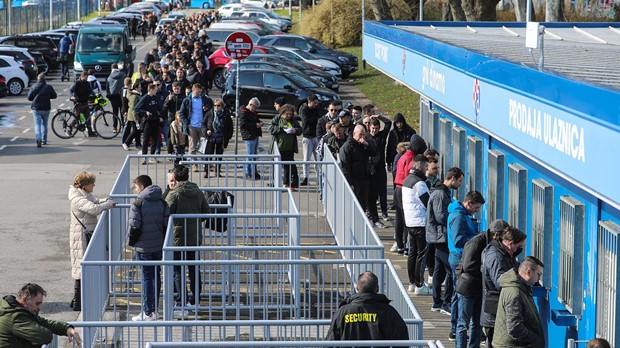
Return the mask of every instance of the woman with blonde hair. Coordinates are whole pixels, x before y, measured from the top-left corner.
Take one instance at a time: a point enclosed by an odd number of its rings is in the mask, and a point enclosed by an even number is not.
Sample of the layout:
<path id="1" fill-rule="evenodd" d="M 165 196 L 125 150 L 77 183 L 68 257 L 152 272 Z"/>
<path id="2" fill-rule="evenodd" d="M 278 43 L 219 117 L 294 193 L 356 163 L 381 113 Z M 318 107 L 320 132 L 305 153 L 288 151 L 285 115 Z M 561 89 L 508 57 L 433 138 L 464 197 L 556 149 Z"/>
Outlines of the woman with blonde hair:
<path id="1" fill-rule="evenodd" d="M 71 301 L 70 307 L 75 311 L 81 311 L 81 268 L 80 264 L 87 246 L 97 223 L 97 217 L 104 211 L 113 207 L 118 203 L 109 199 L 97 199 L 92 194 L 94 189 L 96 178 L 95 173 L 85 172 L 80 172 L 74 177 L 73 184 L 69 187 L 68 198 L 70 201 L 71 214 L 70 233 L 70 252 L 72 268 L 72 277 L 75 281 L 74 290 L 74 297 Z"/>

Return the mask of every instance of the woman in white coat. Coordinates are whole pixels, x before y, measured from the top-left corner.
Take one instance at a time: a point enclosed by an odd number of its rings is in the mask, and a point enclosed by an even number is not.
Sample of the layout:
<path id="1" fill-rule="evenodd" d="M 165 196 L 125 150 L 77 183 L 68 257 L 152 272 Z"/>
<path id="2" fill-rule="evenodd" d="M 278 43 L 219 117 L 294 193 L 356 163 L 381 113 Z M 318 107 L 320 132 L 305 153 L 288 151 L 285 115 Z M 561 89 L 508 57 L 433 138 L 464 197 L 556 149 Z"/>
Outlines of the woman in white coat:
<path id="1" fill-rule="evenodd" d="M 80 172 L 74 177 L 73 185 L 69 187 L 68 197 L 70 201 L 71 205 L 70 244 L 70 252 L 72 268 L 72 277 L 75 281 L 74 290 L 74 297 L 71 301 L 70 307 L 75 311 L 81 311 L 81 262 L 88 243 L 97 223 L 97 219 L 98 215 L 116 205 L 115 201 L 107 199 L 100 200 L 94 197 L 92 193 L 94 189 L 96 179 L 95 174 L 88 172 Z"/>

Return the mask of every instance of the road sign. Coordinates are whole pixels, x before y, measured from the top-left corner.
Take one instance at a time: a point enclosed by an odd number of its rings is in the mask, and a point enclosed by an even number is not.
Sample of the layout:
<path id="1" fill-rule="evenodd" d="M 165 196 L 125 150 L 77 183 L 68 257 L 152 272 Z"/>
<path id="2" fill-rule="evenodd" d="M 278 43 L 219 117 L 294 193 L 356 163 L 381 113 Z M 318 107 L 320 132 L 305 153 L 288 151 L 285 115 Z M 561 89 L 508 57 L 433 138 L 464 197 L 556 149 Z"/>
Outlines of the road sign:
<path id="1" fill-rule="evenodd" d="M 242 60 L 248 57 L 252 53 L 253 47 L 253 43 L 251 38 L 246 34 L 242 32 L 234 32 L 228 36 L 225 42 L 225 50 L 228 55 L 233 59 Z"/>

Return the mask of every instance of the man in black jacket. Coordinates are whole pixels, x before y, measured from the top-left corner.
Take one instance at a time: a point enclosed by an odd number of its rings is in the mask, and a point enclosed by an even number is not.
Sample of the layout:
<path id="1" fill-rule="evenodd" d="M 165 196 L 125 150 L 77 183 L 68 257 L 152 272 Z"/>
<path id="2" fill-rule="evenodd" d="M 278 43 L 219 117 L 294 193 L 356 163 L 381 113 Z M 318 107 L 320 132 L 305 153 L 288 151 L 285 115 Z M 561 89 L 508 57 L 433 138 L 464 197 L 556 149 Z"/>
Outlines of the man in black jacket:
<path id="1" fill-rule="evenodd" d="M 160 114 L 161 108 L 159 97 L 156 95 L 157 91 L 157 87 L 153 84 L 149 84 L 147 94 L 142 97 L 136 105 L 135 110 L 137 116 L 138 114 L 143 124 L 142 147 L 142 155 L 148 154 L 147 153 L 150 140 L 150 154 L 155 154 L 156 149 L 159 139 L 161 122 L 164 120 Z M 150 162 L 155 163 L 155 159 L 151 157 Z M 146 164 L 145 160 L 142 164 Z"/>
<path id="2" fill-rule="evenodd" d="M 388 136 L 386 148 L 386 159 L 388 171 L 392 168 L 394 159 L 397 153 L 396 148 L 399 142 L 405 142 L 409 140 L 413 134 L 416 134 L 415 130 L 409 125 L 407 123 L 404 116 L 400 113 L 397 113 L 394 118 L 394 128 L 390 132 Z"/>
<path id="3" fill-rule="evenodd" d="M 240 108 L 239 119 L 239 126 L 242 139 L 245 143 L 246 147 L 246 154 L 251 155 L 257 154 L 258 148 L 258 143 L 259 139 L 262 135 L 262 129 L 263 123 L 258 116 L 257 110 L 260 106 L 260 102 L 258 98 L 254 97 L 249 101 L 247 106 Z M 256 170 L 256 166 L 251 164 L 245 164 L 245 177 L 249 179 L 260 180 L 260 175 Z M 256 159 L 248 157 L 248 161 L 252 161 Z"/>
<path id="4" fill-rule="evenodd" d="M 356 126 L 352 136 L 347 141 L 340 149 L 340 157 L 342 170 L 348 182 L 352 187 L 358 201 L 363 211 L 366 211 L 368 200 L 368 190 L 370 179 L 370 157 L 377 155 L 376 145 L 372 139 L 366 136 L 366 131 L 363 125 Z"/>
<path id="5" fill-rule="evenodd" d="M 94 93 L 89 82 L 87 80 L 89 75 L 87 71 L 83 71 L 81 74 L 80 79 L 75 82 L 70 88 L 70 92 L 72 96 L 76 103 L 75 108 L 78 113 L 82 113 L 84 115 L 87 128 L 88 132 L 88 136 L 96 136 L 96 133 L 92 130 L 91 125 L 89 105 L 89 100 L 91 96 L 94 96 Z"/>
<path id="6" fill-rule="evenodd" d="M 163 104 L 163 110 L 164 116 L 167 116 L 168 122 L 169 125 L 175 122 L 176 114 L 180 109 L 184 99 L 181 93 L 181 86 L 179 82 L 176 81 L 172 83 L 171 90 L 165 100 Z M 167 148 L 169 154 L 173 154 L 174 152 L 172 144 L 168 137 Z"/>
<path id="7" fill-rule="evenodd" d="M 31 108 L 33 110 L 34 126 L 37 147 L 41 148 L 43 144 L 47 144 L 47 140 L 48 120 L 51 108 L 51 99 L 57 98 L 57 94 L 52 86 L 47 84 L 46 81 L 45 74 L 42 73 L 37 76 L 37 83 L 30 88 L 28 95 L 28 100 L 32 101 Z"/>
<path id="8" fill-rule="evenodd" d="M 364 272 L 359 276 L 355 285 L 357 293 L 341 303 L 338 309 L 334 314 L 326 339 L 331 341 L 344 340 L 370 341 L 381 340 L 409 340 L 407 326 L 399 313 L 388 303 L 392 302 L 383 294 L 378 294 L 379 286 L 377 276 L 370 272 Z"/>
<path id="9" fill-rule="evenodd" d="M 456 291 L 459 295 L 458 300 L 458 317 L 456 331 L 456 347 L 466 348 L 468 341 L 467 331 L 472 321 L 469 347 L 479 347 L 481 335 L 480 317 L 482 306 L 482 275 L 481 270 L 482 262 L 481 258 L 482 252 L 491 241 L 501 238 L 505 230 L 511 227 L 506 221 L 499 219 L 492 222 L 486 232 L 479 234 L 468 241 L 464 247 L 461 262 L 457 268 L 458 277 Z"/>
<path id="10" fill-rule="evenodd" d="M 342 107 L 340 101 L 331 101 L 328 107 L 327 113 L 320 118 L 317 123 L 316 130 L 316 135 L 319 139 L 323 137 L 326 133 L 326 127 L 325 129 L 327 123 L 336 121 L 337 123 L 339 113 L 342 111 Z"/>
<path id="11" fill-rule="evenodd" d="M 378 155 L 370 159 L 374 167 L 372 173 L 371 185 L 374 189 L 374 193 L 371 191 L 369 202 L 376 202 L 378 196 L 382 214 L 382 218 L 386 221 L 388 220 L 387 187 L 386 158 L 385 159 L 386 140 L 391 129 L 392 123 L 388 118 L 382 115 L 373 115 L 367 117 L 369 126 L 368 130 L 371 137 L 375 142 L 377 147 Z M 376 205 L 374 205 L 374 215 L 378 216 L 376 209 Z M 377 219 L 380 228 L 383 224 Z M 371 208 L 372 204 L 368 207 Z"/>
<path id="12" fill-rule="evenodd" d="M 313 94 L 307 97 L 307 102 L 302 105 L 300 109 L 300 116 L 302 120 L 302 145 L 303 161 L 310 161 L 313 155 L 315 162 L 317 159 L 315 149 L 318 143 L 317 133 L 316 130 L 319 118 L 319 112 L 317 106 L 318 102 L 318 98 Z M 303 179 L 299 184 L 303 186 L 308 184 L 309 170 L 309 165 L 306 164 L 302 166 L 303 174 Z"/>

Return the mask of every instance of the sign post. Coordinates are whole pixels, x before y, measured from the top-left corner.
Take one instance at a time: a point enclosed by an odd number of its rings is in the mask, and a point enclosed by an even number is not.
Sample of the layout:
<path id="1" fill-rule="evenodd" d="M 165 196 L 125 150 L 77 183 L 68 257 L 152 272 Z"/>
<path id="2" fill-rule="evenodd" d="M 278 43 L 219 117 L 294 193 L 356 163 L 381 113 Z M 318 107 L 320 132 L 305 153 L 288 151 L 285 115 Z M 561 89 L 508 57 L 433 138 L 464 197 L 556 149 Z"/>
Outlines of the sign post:
<path id="1" fill-rule="evenodd" d="M 235 88 L 236 92 L 235 107 L 235 154 L 238 154 L 239 130 L 239 117 L 238 112 L 240 107 L 239 102 L 239 89 L 240 61 L 248 57 L 252 53 L 253 47 L 252 39 L 246 34 L 242 32 L 234 32 L 228 36 L 225 42 L 225 51 L 229 56 L 235 60 L 237 64 L 237 68 Z"/>

